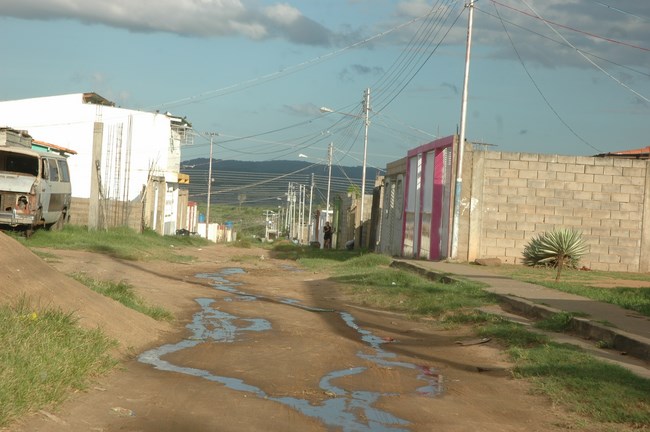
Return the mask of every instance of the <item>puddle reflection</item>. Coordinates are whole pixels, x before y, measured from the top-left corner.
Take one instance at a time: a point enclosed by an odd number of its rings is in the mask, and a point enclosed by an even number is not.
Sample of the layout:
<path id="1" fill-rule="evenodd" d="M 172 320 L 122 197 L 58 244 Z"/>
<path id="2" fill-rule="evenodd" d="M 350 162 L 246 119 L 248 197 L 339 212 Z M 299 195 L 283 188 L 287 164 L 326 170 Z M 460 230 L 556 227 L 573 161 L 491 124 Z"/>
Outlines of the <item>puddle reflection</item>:
<path id="1" fill-rule="evenodd" d="M 283 404 L 296 410 L 307 416 L 318 419 L 329 427 L 340 428 L 344 431 L 384 431 L 388 432 L 405 431 L 410 422 L 374 407 L 380 397 L 400 396 L 399 394 L 365 391 L 352 391 L 336 386 L 331 382 L 337 379 L 364 373 L 368 369 L 362 366 L 331 372 L 321 378 L 319 386 L 330 398 L 317 405 L 312 404 L 308 400 L 299 398 L 270 396 L 261 389 L 236 378 L 213 375 L 209 371 L 175 365 L 162 359 L 166 355 L 196 346 L 202 343 L 233 343 L 242 332 L 263 332 L 271 329 L 270 321 L 260 318 L 241 318 L 211 307 L 217 300 L 201 298 L 196 300 L 201 307 L 201 311 L 195 314 L 192 322 L 187 327 L 192 333 L 191 337 L 176 344 L 168 344 L 145 352 L 139 356 L 138 360 L 161 370 L 182 373 L 220 383 L 232 390 L 247 392 L 262 398 Z M 346 312 L 338 312 L 345 323 L 359 334 L 362 341 L 374 352 L 370 354 L 360 351 L 356 354 L 359 358 L 383 367 L 415 369 L 419 369 L 420 373 L 416 378 L 425 384 L 416 390 L 420 395 L 433 396 L 441 393 L 442 378 L 436 371 L 426 366 L 392 360 L 397 356 L 382 349 L 382 344 L 386 342 L 369 331 L 359 328 L 352 315 Z M 274 299 L 242 292 L 234 287 L 242 285 L 227 280 L 227 276 L 246 273 L 240 268 L 226 268 L 217 273 L 203 273 L 195 276 L 209 280 L 214 288 L 234 295 L 238 301 L 252 301 L 260 299 Z M 314 312 L 336 312 L 328 309 L 313 308 L 302 304 L 295 299 L 279 299 L 279 303 Z M 223 301 L 234 301 L 232 297 Z"/>

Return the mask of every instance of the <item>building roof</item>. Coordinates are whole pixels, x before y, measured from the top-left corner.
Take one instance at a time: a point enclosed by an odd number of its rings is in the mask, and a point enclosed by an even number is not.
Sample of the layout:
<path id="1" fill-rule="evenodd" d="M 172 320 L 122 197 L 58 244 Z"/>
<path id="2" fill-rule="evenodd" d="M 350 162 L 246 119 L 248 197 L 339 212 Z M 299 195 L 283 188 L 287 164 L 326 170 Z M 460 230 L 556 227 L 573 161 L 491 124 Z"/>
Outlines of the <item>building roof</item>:
<path id="1" fill-rule="evenodd" d="M 91 103 L 97 105 L 101 105 L 114 107 L 115 103 L 93 92 L 88 92 L 90 93 L 84 93 L 83 96 L 83 102 L 86 103 Z"/>
<path id="2" fill-rule="evenodd" d="M 60 146 L 42 141 L 37 140 L 33 140 L 34 145 L 47 148 L 47 149 L 61 154 L 65 154 L 65 153 L 73 155 L 77 154 L 77 152 L 71 149 L 70 149 Z"/>
<path id="3" fill-rule="evenodd" d="M 620 151 L 616 152 L 612 152 L 595 155 L 595 157 L 610 157 L 623 158 L 646 159 L 650 159 L 650 146 L 638 149 Z"/>

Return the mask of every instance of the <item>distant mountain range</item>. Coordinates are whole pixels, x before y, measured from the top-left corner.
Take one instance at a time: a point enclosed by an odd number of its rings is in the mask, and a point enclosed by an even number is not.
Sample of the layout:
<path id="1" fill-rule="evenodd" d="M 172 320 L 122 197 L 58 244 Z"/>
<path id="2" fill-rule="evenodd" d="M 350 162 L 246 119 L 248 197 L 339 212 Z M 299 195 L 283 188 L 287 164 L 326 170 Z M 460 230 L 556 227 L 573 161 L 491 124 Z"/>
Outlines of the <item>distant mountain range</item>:
<path id="1" fill-rule="evenodd" d="M 326 202 L 329 175 L 327 165 L 300 161 L 279 160 L 275 161 L 254 161 L 220 160 L 213 159 L 212 168 L 212 184 L 210 188 L 211 203 L 268 207 L 273 208 L 286 203 L 290 182 L 294 190 L 299 193 L 301 184 L 305 189 L 305 199 L 308 203 L 313 177 L 313 204 L 317 205 Z M 181 172 L 190 176 L 190 201 L 207 202 L 208 190 L 208 178 L 210 167 L 209 158 L 198 158 L 181 162 Z M 361 189 L 362 166 L 348 167 L 332 165 L 331 171 L 330 194 L 331 203 L 336 194 L 347 193 L 352 184 Z M 366 167 L 366 194 L 371 192 L 378 172 L 376 168 Z"/>

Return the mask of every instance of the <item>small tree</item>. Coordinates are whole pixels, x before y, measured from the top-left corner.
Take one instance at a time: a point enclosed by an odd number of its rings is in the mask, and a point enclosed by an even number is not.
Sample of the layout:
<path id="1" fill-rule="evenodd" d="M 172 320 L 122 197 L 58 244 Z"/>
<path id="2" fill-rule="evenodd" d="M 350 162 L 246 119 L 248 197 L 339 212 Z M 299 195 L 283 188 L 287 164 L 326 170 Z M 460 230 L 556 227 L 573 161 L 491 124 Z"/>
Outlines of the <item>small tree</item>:
<path id="1" fill-rule="evenodd" d="M 238 194 L 237 198 L 238 200 L 239 205 L 239 209 L 241 209 L 242 204 L 246 201 L 247 197 L 246 194 Z"/>
<path id="2" fill-rule="evenodd" d="M 350 184 L 347 189 L 347 193 L 350 194 L 356 198 L 359 198 L 361 195 L 361 188 L 356 185 Z"/>
<path id="3" fill-rule="evenodd" d="M 587 246 L 582 236 L 581 232 L 574 229 L 560 229 L 549 232 L 545 232 L 532 238 L 529 243 L 525 246 L 523 253 L 523 263 L 530 266 L 544 265 L 557 268 L 557 272 L 555 280 L 559 281 L 562 270 L 565 265 L 570 265 L 573 269 L 577 267 L 579 259 L 587 253 Z"/>

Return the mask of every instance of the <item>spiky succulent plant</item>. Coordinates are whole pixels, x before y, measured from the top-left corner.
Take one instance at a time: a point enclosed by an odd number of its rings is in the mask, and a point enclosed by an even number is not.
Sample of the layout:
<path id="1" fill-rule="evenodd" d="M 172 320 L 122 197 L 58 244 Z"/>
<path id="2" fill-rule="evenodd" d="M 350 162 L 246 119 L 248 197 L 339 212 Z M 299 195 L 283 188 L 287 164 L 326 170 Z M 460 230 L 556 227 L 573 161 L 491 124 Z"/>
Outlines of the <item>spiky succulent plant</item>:
<path id="1" fill-rule="evenodd" d="M 580 231 L 573 229 L 556 229 L 549 232 L 545 232 L 532 238 L 525 247 L 523 253 L 523 263 L 530 266 L 536 266 L 540 265 L 557 268 L 556 280 L 559 280 L 561 272 L 564 266 L 568 266 L 576 268 L 581 257 L 585 255 L 588 251 L 588 247 L 584 240 Z"/>

